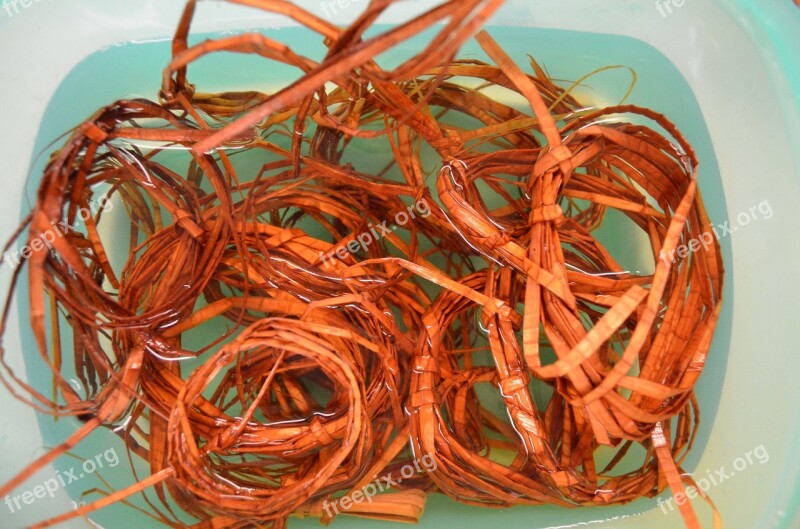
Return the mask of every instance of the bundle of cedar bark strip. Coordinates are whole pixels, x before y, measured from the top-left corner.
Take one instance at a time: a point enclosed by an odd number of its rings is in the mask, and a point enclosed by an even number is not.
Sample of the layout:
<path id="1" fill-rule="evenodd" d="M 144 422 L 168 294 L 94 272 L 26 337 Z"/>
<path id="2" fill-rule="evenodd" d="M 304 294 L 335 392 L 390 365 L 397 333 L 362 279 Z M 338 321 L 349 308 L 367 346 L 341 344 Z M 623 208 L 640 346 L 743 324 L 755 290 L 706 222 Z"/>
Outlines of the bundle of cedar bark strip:
<path id="1" fill-rule="evenodd" d="M 145 458 L 152 472 L 137 483 L 33 527 L 42 528 L 94 511 L 154 487 L 158 500 L 147 499 L 147 514 L 165 526 L 204 528 L 285 527 L 290 516 L 316 516 L 327 522 L 338 513 L 400 521 L 418 521 L 428 493 L 439 492 L 463 502 L 494 507 L 550 503 L 567 506 L 623 503 L 683 487 L 680 464 L 693 443 L 699 416 L 693 388 L 703 368 L 718 317 L 723 273 L 717 241 L 674 256 L 677 248 L 712 228 L 697 189 L 695 152 L 670 122 L 651 110 L 630 106 L 587 108 L 551 80 L 533 60 L 526 74 L 485 31 L 475 37 L 491 62 L 455 59 L 459 47 L 480 29 L 502 0 L 451 0 L 374 37 L 364 37 L 394 0 L 373 0 L 351 25 L 341 29 L 284 0 L 230 0 L 289 17 L 323 39 L 329 51 L 323 58 L 306 57 L 262 33 L 246 33 L 187 45 L 196 2 L 189 0 L 179 25 L 158 101 L 117 100 L 78 127 L 45 168 L 35 206 L 14 238 L 42 239 L 57 222 L 70 227 L 48 245 L 35 245 L 16 270 L 3 318 L 3 333 L 14 289 L 24 277 L 29 287 L 30 320 L 41 361 L 53 371 L 53 388 L 34 388 L 2 362 L 3 382 L 13 393 L 42 412 L 83 420 L 72 436 L 1 487 L 1 497 L 101 427 L 114 427 L 134 458 Z M 250 53 L 300 69 L 300 79 L 273 93 L 249 91 L 203 94 L 187 81 L 187 66 L 212 52 Z M 648 245 L 653 272 L 626 271 L 596 235 L 609 209 L 621 214 Z M 377 56 L 427 29 L 433 34 L 424 48 L 392 70 L 383 69 Z M 373 497 L 375 479 L 399 475 L 390 490 Z M 381 169 L 365 169 L 357 149 L 371 150 Z M 700 528 L 690 504 L 680 503 L 688 528 Z M 530 108 L 515 107 L 489 94 L 513 94 Z M 425 472 L 405 473 L 406 468 L 425 457 Z M 98 202 L 120 205 L 113 214 L 89 205 Z M 426 168 L 425 152 L 441 160 L 436 169 Z M 669 137 L 639 123 L 651 121 Z"/>

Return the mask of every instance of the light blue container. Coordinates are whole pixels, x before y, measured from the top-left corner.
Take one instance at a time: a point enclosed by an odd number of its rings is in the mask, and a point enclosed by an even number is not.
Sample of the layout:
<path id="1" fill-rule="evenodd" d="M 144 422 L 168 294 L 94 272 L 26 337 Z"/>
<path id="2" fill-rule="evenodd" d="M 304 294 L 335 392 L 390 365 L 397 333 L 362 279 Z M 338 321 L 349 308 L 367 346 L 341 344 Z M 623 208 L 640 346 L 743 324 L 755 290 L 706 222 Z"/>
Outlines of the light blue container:
<path id="1" fill-rule="evenodd" d="M 556 77 L 572 79 L 611 63 L 633 67 L 640 78 L 631 100 L 662 112 L 675 121 L 696 147 L 702 163 L 700 183 L 713 222 L 738 228 L 722 240 L 727 272 L 725 305 L 706 371 L 697 386 L 704 419 L 697 448 L 686 466 L 697 478 L 717 482 L 708 489 L 729 529 L 799 529 L 800 393 L 796 319 L 800 296 L 798 236 L 800 201 L 800 9 L 789 0 L 662 0 L 656 1 L 512 0 L 492 19 L 490 31 L 521 63 L 530 52 Z M 36 156 L 50 141 L 103 104 L 131 95 L 155 96 L 170 37 L 184 2 L 177 0 L 56 0 L 0 3 L 0 98 L 5 126 L 0 128 L 1 236 L 7 239 L 28 207 L 25 179 L 43 161 Z M 501 527 L 527 529 L 590 527 L 599 529 L 682 528 L 680 516 L 660 501 L 644 499 L 622 507 L 566 510 L 552 507 L 487 510 L 463 506 L 441 497 L 430 498 L 421 529 Z M 74 422 L 41 419 L 0 387 L 0 483 L 5 481 L 74 427 Z M 202 2 L 194 29 L 198 33 L 255 28 L 284 33 L 292 45 L 313 46 L 283 29 L 285 20 L 214 2 Z M 16 529 L 72 508 L 84 490 L 101 484 L 89 478 L 16 510 L 0 502 L 0 528 Z M 233 89 L 260 81 L 266 90 L 272 71 L 244 68 L 223 79 L 211 78 L 200 65 L 189 72 L 204 90 Z M 582 96 L 598 104 L 612 104 L 624 93 L 627 78 L 619 72 L 602 74 L 588 81 Z M 34 352 L 27 333 L 18 331 L 25 304 L 13 309 L 4 346 L 10 364 L 25 374 L 24 352 Z M 353 18 L 368 0 L 325 0 L 297 3 L 341 23 Z M 107 529 L 157 527 L 122 505 L 97 514 L 96 522 Z M 432 5 L 429 1 L 404 2 L 383 21 L 392 24 Z M 26 490 L 76 463 L 67 456 L 29 480 L 19 491 Z M 401 526 L 340 517 L 331 527 L 358 529 Z M 118 445 L 107 437 L 91 439 L 80 453 L 88 457 Z M 103 473 L 117 484 L 132 483 L 126 460 Z M 290 528 L 320 527 L 315 520 L 292 520 Z M 695 502 L 701 518 L 710 528 L 708 508 Z M 10 266 L 0 267 L 3 288 L 7 288 Z M 62 527 L 92 527 L 87 521 L 73 520 Z M 135 43 L 92 56 L 98 50 L 124 43 Z M 468 45 L 463 53 L 478 54 L 477 46 Z"/>

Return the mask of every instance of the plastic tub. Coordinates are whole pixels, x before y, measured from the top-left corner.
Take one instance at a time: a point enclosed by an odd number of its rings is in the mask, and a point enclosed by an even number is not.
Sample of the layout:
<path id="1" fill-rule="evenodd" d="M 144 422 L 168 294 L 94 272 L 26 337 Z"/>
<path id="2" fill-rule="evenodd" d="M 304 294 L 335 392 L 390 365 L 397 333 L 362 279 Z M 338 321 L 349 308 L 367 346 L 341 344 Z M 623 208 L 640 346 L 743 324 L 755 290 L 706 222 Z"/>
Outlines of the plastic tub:
<path id="1" fill-rule="evenodd" d="M 633 97 L 669 115 L 698 147 L 703 165 L 700 184 L 714 224 L 728 223 L 731 230 L 722 241 L 726 266 L 726 300 L 717 336 L 698 390 L 704 416 L 698 446 L 686 466 L 698 479 L 707 478 L 709 492 L 730 529 L 794 529 L 799 527 L 800 423 L 795 409 L 800 400 L 797 354 L 792 325 L 800 291 L 800 280 L 793 269 L 800 256 L 796 237 L 800 207 L 800 43 L 800 9 L 790 1 L 754 2 L 731 0 L 637 2 L 568 0 L 556 2 L 510 0 L 490 24 L 516 27 L 506 33 L 531 31 L 530 48 L 513 51 L 534 54 L 554 75 L 619 63 L 634 67 L 642 79 Z M 80 63 L 95 52 L 116 44 L 168 40 L 184 3 L 180 0 L 43 2 L 30 0 L 0 4 L 0 96 L 7 125 L 0 129 L 0 148 L 5 190 L 0 197 L 3 239 L 10 235 L 27 208 L 26 180 L 45 144 L 103 104 L 157 87 L 160 63 L 131 49 L 113 64 L 128 77 L 98 67 L 102 61 Z M 666 492 L 660 500 L 643 499 L 622 507 L 573 509 L 523 507 L 502 511 L 464 507 L 442 497 L 431 497 L 420 528 L 505 526 L 535 529 L 591 526 L 603 529 L 682 527 Z M 57 432 L 75 428 L 66 420 L 54 429 L 52 419 L 38 417 L 4 390 L 0 392 L 0 481 L 5 481 L 56 440 Z M 250 28 L 284 27 L 285 20 L 214 2 L 202 2 L 194 29 L 198 33 Z M 0 526 L 15 529 L 72 508 L 89 482 L 64 487 L 22 509 L 0 504 Z M 12 310 L 4 346 L 10 364 L 25 374 L 24 353 L 32 348 L 20 326 L 25 327 L 24 304 Z M 352 18 L 367 0 L 297 2 L 322 16 L 343 22 Z M 117 505 L 96 516 L 96 523 L 108 529 L 131 526 L 130 509 Z M 422 1 L 405 3 L 384 21 L 389 24 L 431 5 Z M 362 528 L 397 525 L 340 517 L 332 527 Z M 31 478 L 19 491 L 30 489 L 68 465 L 59 463 Z M 318 527 L 315 520 L 292 520 L 289 527 Z M 11 267 L 2 265 L 0 275 L 6 289 Z M 87 521 L 73 520 L 64 527 L 91 527 Z M 708 523 L 708 508 L 696 503 L 702 518 Z M 80 87 L 100 81 L 98 89 L 83 92 Z M 569 38 L 589 43 L 584 51 Z M 113 470 L 122 473 L 128 466 L 124 461 Z M 74 101 L 64 105 L 64 89 Z"/>

